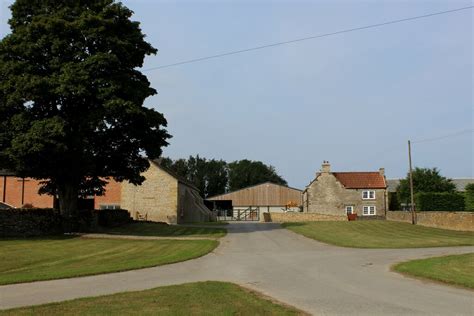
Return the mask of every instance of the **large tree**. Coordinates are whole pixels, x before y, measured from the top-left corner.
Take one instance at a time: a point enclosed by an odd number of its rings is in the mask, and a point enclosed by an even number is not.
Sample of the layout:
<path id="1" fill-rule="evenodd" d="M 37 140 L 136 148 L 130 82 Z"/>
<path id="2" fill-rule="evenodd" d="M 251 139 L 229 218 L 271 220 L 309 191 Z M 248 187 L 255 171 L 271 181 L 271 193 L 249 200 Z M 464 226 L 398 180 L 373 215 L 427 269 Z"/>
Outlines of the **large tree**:
<path id="1" fill-rule="evenodd" d="M 207 197 L 220 194 L 225 193 L 227 186 L 228 179 L 227 172 L 227 163 L 222 160 L 210 159 L 202 158 L 198 155 L 194 156 L 191 156 L 187 159 L 181 159 L 173 160 L 169 158 L 165 158 L 161 159 L 161 165 L 173 171 L 178 175 L 186 179 L 195 185 L 199 190 L 202 196 L 203 197 Z"/>
<path id="2" fill-rule="evenodd" d="M 287 185 L 287 182 L 278 174 L 273 166 L 269 166 L 260 161 L 253 161 L 245 159 L 244 160 L 236 161 L 229 164 L 229 190 L 232 191 L 240 189 L 249 186 L 258 184 L 269 181 L 278 184 Z"/>
<path id="3" fill-rule="evenodd" d="M 137 68 L 142 66 L 146 55 L 155 54 L 156 50 L 146 41 L 138 22 L 130 20 L 133 12 L 120 3 L 110 0 L 44 0 L 40 1 L 18 0 L 11 6 L 10 33 L 0 41 L 0 167 L 12 169 L 20 176 L 26 176 L 44 180 L 43 191 L 58 194 L 61 214 L 71 218 L 76 215 L 78 195 L 103 192 L 106 177 L 112 177 L 118 181 L 127 180 L 138 185 L 145 179 L 139 174 L 149 167 L 148 158 L 160 157 L 162 147 L 167 145 L 166 121 L 162 114 L 143 106 L 144 99 L 156 93 L 147 79 Z"/>
<path id="4" fill-rule="evenodd" d="M 413 183 L 414 193 L 425 192 L 454 192 L 456 187 L 451 181 L 451 180 L 441 175 L 437 168 L 418 168 L 418 167 L 413 170 Z M 400 184 L 397 188 L 397 194 L 400 202 L 405 203 L 409 203 L 410 197 L 409 174 L 407 174 L 406 178 L 400 180 Z"/>

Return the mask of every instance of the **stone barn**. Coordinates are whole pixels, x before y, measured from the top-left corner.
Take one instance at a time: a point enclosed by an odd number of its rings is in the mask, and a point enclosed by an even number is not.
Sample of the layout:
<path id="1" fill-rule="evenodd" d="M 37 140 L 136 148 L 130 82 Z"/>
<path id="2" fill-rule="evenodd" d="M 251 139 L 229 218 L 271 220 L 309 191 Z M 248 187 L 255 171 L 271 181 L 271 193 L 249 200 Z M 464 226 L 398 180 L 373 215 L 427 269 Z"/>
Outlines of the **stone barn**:
<path id="1" fill-rule="evenodd" d="M 150 161 L 150 167 L 146 172 L 142 174 L 146 179 L 140 186 L 136 186 L 127 182 L 122 182 L 121 201 L 121 208 L 128 210 L 135 219 L 145 219 L 149 221 L 162 222 L 173 224 L 212 221 L 215 217 L 212 212 L 205 206 L 197 188 L 186 180 L 178 176 L 171 171 L 163 167 L 157 161 Z"/>

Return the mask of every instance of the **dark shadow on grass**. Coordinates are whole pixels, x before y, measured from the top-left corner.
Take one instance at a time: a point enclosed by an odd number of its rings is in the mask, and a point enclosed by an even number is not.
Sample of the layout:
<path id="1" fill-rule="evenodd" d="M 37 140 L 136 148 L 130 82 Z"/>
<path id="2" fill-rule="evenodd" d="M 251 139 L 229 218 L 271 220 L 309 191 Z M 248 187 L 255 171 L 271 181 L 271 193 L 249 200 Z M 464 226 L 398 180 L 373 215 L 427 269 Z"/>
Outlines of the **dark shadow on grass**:
<path id="1" fill-rule="evenodd" d="M 221 227 L 205 226 L 192 226 L 170 225 L 165 223 L 147 222 L 140 221 L 140 222 L 135 221 L 130 224 L 122 226 L 110 228 L 101 228 L 95 231 L 97 233 L 103 233 L 113 235 L 149 236 L 168 237 L 176 237 L 197 236 L 220 237 L 226 235 L 226 229 Z"/>
<path id="2" fill-rule="evenodd" d="M 62 235 L 57 235 L 37 236 L 16 237 L 4 237 L 0 238 L 0 242 L 5 241 L 26 241 L 26 240 L 30 241 L 39 240 L 37 241 L 52 240 L 64 240 L 78 238 L 81 236 L 75 235 L 70 235 L 60 234 Z"/>

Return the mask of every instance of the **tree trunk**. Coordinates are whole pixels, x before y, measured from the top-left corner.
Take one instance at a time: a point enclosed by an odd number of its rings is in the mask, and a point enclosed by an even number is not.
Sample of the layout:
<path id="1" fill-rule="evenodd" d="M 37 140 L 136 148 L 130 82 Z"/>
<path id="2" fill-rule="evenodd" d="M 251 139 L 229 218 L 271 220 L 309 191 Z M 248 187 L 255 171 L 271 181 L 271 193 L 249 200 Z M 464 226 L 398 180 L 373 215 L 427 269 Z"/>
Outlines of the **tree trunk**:
<path id="1" fill-rule="evenodd" d="M 59 209 L 62 216 L 64 222 L 63 226 L 64 232 L 68 233 L 72 232 L 77 229 L 78 221 L 78 184 L 73 181 L 68 181 L 70 182 L 65 182 L 59 185 L 58 186 Z"/>

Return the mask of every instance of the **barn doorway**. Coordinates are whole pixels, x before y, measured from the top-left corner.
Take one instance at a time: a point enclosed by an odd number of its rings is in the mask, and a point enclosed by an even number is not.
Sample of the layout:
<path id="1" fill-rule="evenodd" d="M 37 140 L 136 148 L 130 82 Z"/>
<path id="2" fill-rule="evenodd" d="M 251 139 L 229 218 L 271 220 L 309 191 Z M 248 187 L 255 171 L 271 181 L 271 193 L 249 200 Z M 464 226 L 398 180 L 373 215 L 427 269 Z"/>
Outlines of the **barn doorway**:
<path id="1" fill-rule="evenodd" d="M 256 206 L 252 206 L 236 207 L 232 205 L 232 200 L 222 200 L 210 201 L 206 200 L 205 203 L 208 208 L 212 210 L 216 214 L 217 220 L 224 221 L 260 221 L 260 207 Z"/>

